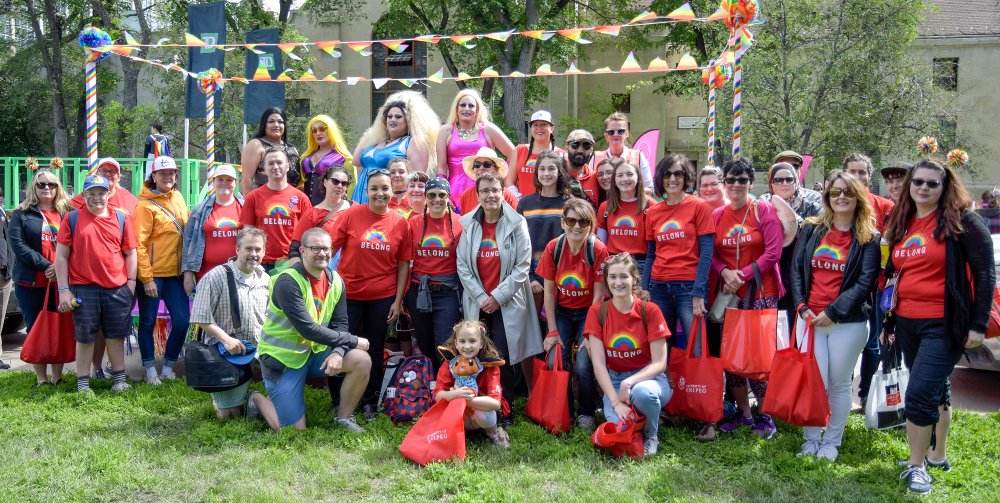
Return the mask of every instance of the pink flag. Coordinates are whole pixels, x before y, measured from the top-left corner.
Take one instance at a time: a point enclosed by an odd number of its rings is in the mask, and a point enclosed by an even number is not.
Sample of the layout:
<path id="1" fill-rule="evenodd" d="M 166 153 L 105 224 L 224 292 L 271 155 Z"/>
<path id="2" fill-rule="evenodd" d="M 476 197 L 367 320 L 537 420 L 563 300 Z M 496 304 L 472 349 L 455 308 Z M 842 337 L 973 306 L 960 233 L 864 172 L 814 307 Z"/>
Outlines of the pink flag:
<path id="1" fill-rule="evenodd" d="M 802 165 L 800 169 L 800 185 L 805 184 L 805 179 L 806 173 L 814 157 L 810 155 L 802 155 L 803 161 Z"/>
<path id="2" fill-rule="evenodd" d="M 655 166 L 658 158 L 658 145 L 660 133 L 659 129 L 652 129 L 641 134 L 634 142 L 632 148 L 636 149 L 643 153 L 650 164 L 650 165 Z"/>

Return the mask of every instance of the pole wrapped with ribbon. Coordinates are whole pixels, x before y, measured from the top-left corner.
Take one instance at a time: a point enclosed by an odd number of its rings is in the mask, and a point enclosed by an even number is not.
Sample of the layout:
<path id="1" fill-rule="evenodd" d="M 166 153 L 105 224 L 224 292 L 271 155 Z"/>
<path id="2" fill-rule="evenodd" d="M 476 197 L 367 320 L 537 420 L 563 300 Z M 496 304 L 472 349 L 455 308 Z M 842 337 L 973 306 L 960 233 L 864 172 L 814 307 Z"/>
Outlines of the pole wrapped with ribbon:
<path id="1" fill-rule="evenodd" d="M 732 73 L 732 68 L 726 64 L 712 60 L 707 69 L 702 70 L 702 80 L 709 88 L 709 103 L 708 120 L 707 165 L 715 165 L 715 142 L 716 120 L 716 96 L 717 90 L 725 87 Z"/>
<path id="2" fill-rule="evenodd" d="M 86 52 L 85 67 L 85 108 L 86 130 L 86 146 L 88 161 L 88 170 L 91 175 L 96 169 L 98 157 L 97 144 L 97 104 L 96 99 L 97 83 L 96 64 L 108 56 L 111 52 L 98 50 L 103 47 L 112 45 L 113 41 L 108 33 L 92 26 L 86 26 L 78 36 L 78 43 Z"/>
<path id="3" fill-rule="evenodd" d="M 734 48 L 735 56 L 733 72 L 733 87 L 734 91 L 733 104 L 733 132 L 732 155 L 733 159 L 738 159 L 741 155 L 742 95 L 742 56 L 750 47 L 751 37 L 746 27 L 755 22 L 758 14 L 758 0 L 721 0 L 720 9 L 724 14 L 724 22 L 731 30 L 731 40 L 734 40 Z"/>
<path id="4" fill-rule="evenodd" d="M 208 167 L 208 177 L 210 178 L 214 175 L 215 159 L 215 144 L 214 142 L 215 130 L 214 98 L 216 90 L 221 89 L 223 85 L 223 74 L 217 69 L 211 68 L 201 72 L 197 76 L 200 91 L 206 95 L 206 107 L 205 111 L 206 123 L 206 159 Z"/>

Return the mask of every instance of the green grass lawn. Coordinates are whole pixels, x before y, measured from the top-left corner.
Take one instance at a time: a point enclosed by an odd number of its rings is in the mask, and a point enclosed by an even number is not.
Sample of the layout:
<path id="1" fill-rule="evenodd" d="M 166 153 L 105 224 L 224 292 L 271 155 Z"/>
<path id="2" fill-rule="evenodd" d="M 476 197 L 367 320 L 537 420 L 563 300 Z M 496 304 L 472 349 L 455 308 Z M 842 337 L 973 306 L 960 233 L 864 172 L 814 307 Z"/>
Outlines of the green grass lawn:
<path id="1" fill-rule="evenodd" d="M 154 388 L 141 383 L 120 396 L 109 393 L 110 382 L 97 382 L 97 399 L 86 400 L 74 393 L 74 380 L 55 388 L 35 388 L 32 373 L 3 373 L 0 382 L 0 501 L 259 501 L 448 500 L 468 502 L 499 501 L 889 501 L 907 499 L 896 462 L 907 455 L 903 431 L 881 432 L 864 429 L 862 417 L 852 414 L 838 463 L 795 458 L 802 437 L 799 429 L 781 425 L 775 438 L 766 442 L 745 431 L 706 445 L 694 441 L 694 425 L 661 429 L 660 454 L 637 462 L 616 459 L 595 450 L 586 435 L 576 430 L 566 436 L 555 438 L 521 416 L 510 430 L 512 448 L 503 452 L 484 442 L 470 439 L 466 463 L 419 467 L 403 459 L 397 449 L 408 428 L 394 425 L 383 416 L 367 426 L 368 433 L 356 437 L 334 426 L 327 392 L 307 389 L 307 431 L 269 432 L 263 423 L 244 419 L 224 422 L 215 419 L 208 395 L 188 389 L 181 381 Z M 1000 412 L 986 416 L 960 412 L 956 415 L 948 455 L 955 469 L 947 474 L 934 471 L 933 501 L 1000 501 Z"/>

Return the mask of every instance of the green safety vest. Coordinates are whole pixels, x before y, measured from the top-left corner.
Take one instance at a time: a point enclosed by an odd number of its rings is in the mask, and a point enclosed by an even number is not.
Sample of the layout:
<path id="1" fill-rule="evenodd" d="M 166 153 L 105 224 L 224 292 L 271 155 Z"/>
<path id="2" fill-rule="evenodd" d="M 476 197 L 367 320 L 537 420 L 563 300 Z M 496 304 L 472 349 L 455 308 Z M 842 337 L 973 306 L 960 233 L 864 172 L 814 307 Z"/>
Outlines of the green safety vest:
<path id="1" fill-rule="evenodd" d="M 283 311 L 276 306 L 272 297 L 269 301 L 268 310 L 259 341 L 258 353 L 262 355 L 271 355 L 288 368 L 297 369 L 305 365 L 311 353 L 320 353 L 326 350 L 327 346 L 304 338 L 296 330 Z M 314 322 L 323 326 L 327 325 L 332 317 L 334 309 L 343 292 L 344 283 L 336 272 L 331 272 L 331 284 L 319 312 L 312 300 L 310 281 L 294 268 L 288 268 L 271 279 L 271 287 L 272 293 L 274 284 L 282 275 L 289 275 L 296 281 L 306 302 L 306 308 Z"/>

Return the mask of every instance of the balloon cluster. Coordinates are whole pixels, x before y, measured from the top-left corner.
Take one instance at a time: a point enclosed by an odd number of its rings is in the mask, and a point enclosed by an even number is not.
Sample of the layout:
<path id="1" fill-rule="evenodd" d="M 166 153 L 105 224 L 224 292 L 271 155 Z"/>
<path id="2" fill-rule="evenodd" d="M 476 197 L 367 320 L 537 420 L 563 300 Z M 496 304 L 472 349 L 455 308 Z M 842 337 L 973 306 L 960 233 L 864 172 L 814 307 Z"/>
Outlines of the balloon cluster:
<path id="1" fill-rule="evenodd" d="M 100 52 L 96 50 L 102 47 L 113 44 L 112 39 L 108 33 L 98 28 L 91 26 L 87 26 L 81 32 L 78 37 L 78 44 L 87 51 L 88 61 L 99 62 L 109 56 L 111 52 Z"/>
<path id="2" fill-rule="evenodd" d="M 938 144 L 937 139 L 931 136 L 924 136 L 918 140 L 918 147 L 921 152 L 925 155 L 929 155 L 937 152 L 938 148 Z"/>
<path id="3" fill-rule="evenodd" d="M 758 0 L 721 0 L 720 8 L 726 15 L 724 21 L 727 27 L 735 30 L 744 27 L 756 18 L 758 10 Z"/>
<path id="4" fill-rule="evenodd" d="M 716 63 L 710 68 L 702 69 L 702 80 L 705 85 L 709 85 L 710 81 L 710 72 L 714 72 L 714 81 L 712 81 L 713 88 L 720 89 L 725 86 L 732 75 L 732 67 L 729 65 L 721 63 Z"/>
<path id="5" fill-rule="evenodd" d="M 969 157 L 967 153 L 963 150 L 957 148 L 950 150 L 947 154 L 947 160 L 948 164 L 952 166 L 957 168 L 961 168 L 965 166 L 969 161 Z"/>
<path id="6" fill-rule="evenodd" d="M 224 84 L 222 80 L 223 76 L 220 71 L 214 68 L 209 69 L 201 72 L 197 75 L 200 92 L 207 94 L 211 91 L 214 91 L 222 88 Z"/>

